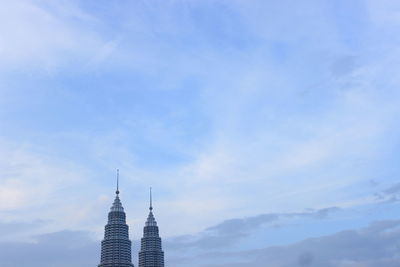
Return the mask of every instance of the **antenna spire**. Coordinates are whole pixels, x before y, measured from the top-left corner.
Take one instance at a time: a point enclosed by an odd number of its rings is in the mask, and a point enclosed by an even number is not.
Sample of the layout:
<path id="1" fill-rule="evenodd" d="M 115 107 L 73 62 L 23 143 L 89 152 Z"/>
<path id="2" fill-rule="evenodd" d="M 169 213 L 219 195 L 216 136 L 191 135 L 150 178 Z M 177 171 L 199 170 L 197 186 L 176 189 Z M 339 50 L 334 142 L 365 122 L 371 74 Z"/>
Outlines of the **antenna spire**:
<path id="1" fill-rule="evenodd" d="M 119 169 L 117 169 L 117 187 L 116 194 L 118 195 L 120 193 L 119 190 Z"/>
<path id="2" fill-rule="evenodd" d="M 153 210 L 152 203 L 152 189 L 150 186 L 150 208 L 149 208 L 151 212 Z"/>

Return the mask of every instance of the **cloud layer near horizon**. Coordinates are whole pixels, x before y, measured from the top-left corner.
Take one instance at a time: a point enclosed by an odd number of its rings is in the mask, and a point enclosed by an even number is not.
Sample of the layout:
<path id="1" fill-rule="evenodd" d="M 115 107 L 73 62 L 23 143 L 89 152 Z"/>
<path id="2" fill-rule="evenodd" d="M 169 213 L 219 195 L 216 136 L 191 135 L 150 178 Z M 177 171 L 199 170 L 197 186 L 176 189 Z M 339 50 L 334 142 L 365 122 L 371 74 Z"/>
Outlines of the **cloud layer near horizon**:
<path id="1" fill-rule="evenodd" d="M 400 221 L 379 221 L 359 230 L 347 230 L 326 236 L 308 239 L 292 244 L 237 252 L 198 251 L 194 253 L 183 247 L 178 249 L 174 247 L 176 240 L 169 240 L 166 247 L 168 251 L 166 264 L 170 266 L 221 267 L 230 266 L 241 266 L 245 265 L 259 267 L 279 266 L 286 267 L 316 266 L 339 267 L 356 267 L 360 266 L 371 267 L 380 266 L 391 267 L 398 266 L 400 259 L 398 252 L 400 233 Z M 94 265 L 98 264 L 99 243 L 93 239 L 90 233 L 82 232 L 64 231 L 42 235 L 35 237 L 35 241 L 30 243 L 17 242 L 13 241 L 7 242 L 0 242 L 0 256 L 3 267 L 10 267 L 26 265 L 47 267 L 56 266 L 72 266 L 81 267 Z M 212 247 L 216 244 L 214 239 L 210 238 L 203 241 Z M 227 225 L 222 224 L 218 227 L 222 228 Z M 135 240 L 134 244 L 139 243 Z"/>

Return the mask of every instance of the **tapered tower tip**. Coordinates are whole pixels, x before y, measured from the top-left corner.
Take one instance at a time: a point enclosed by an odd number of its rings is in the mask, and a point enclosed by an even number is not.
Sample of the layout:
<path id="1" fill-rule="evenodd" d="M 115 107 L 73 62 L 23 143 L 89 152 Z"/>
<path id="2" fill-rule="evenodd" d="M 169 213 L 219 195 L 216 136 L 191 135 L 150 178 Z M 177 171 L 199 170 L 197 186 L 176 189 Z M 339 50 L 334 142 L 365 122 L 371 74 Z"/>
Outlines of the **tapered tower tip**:
<path id="1" fill-rule="evenodd" d="M 117 187 L 116 194 L 118 195 L 120 193 L 119 190 L 119 169 L 117 169 Z"/>
<path id="2" fill-rule="evenodd" d="M 149 208 L 151 212 L 153 210 L 152 203 L 152 189 L 150 186 L 150 207 Z"/>

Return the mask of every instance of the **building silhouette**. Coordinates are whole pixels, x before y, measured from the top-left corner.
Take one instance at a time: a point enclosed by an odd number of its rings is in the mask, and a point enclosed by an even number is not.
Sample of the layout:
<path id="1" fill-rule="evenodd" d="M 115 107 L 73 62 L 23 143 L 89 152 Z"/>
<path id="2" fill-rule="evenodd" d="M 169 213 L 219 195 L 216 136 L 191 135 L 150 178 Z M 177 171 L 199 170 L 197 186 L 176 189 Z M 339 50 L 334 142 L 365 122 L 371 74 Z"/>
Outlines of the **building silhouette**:
<path id="1" fill-rule="evenodd" d="M 153 210 L 152 203 L 152 199 L 151 188 L 150 190 L 150 211 L 146 222 L 144 228 L 143 233 L 143 237 L 141 240 L 141 249 L 139 253 L 139 267 L 164 267 L 164 253 L 162 249 L 161 239 L 159 235 L 159 230 L 155 219 L 152 210 Z"/>
<path id="2" fill-rule="evenodd" d="M 126 222 L 126 216 L 123 207 L 119 198 L 119 188 L 118 184 L 119 176 L 117 170 L 117 185 L 116 196 L 114 202 L 108 215 L 108 222 L 105 227 L 105 232 L 104 239 L 101 243 L 101 261 L 98 267 L 133 267 L 131 256 L 131 242 L 129 239 L 129 228 Z"/>

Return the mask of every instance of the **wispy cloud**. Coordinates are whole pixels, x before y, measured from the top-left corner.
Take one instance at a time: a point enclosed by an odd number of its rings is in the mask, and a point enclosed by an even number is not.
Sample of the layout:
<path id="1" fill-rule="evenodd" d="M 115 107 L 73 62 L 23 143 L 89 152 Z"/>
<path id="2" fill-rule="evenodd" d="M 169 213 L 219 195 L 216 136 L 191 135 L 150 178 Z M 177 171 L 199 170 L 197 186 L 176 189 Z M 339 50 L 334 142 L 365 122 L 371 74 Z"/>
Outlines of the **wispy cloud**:
<path id="1" fill-rule="evenodd" d="M 57 5 L 36 1 L 25 0 L 16 2 L 10 1 L 6 1 L 2 3 L 3 8 L 0 12 L 0 29 L 1 33 L 0 42 L 0 58 L 2 62 L 0 66 L 1 72 L 16 71 L 20 73 L 26 72 L 29 73 L 53 73 L 59 69 L 75 61 L 79 61 L 83 58 L 90 58 L 95 50 L 101 46 L 103 42 L 97 33 L 91 30 L 91 26 L 96 23 L 95 17 L 91 16 L 67 1 L 62 1 Z"/>

